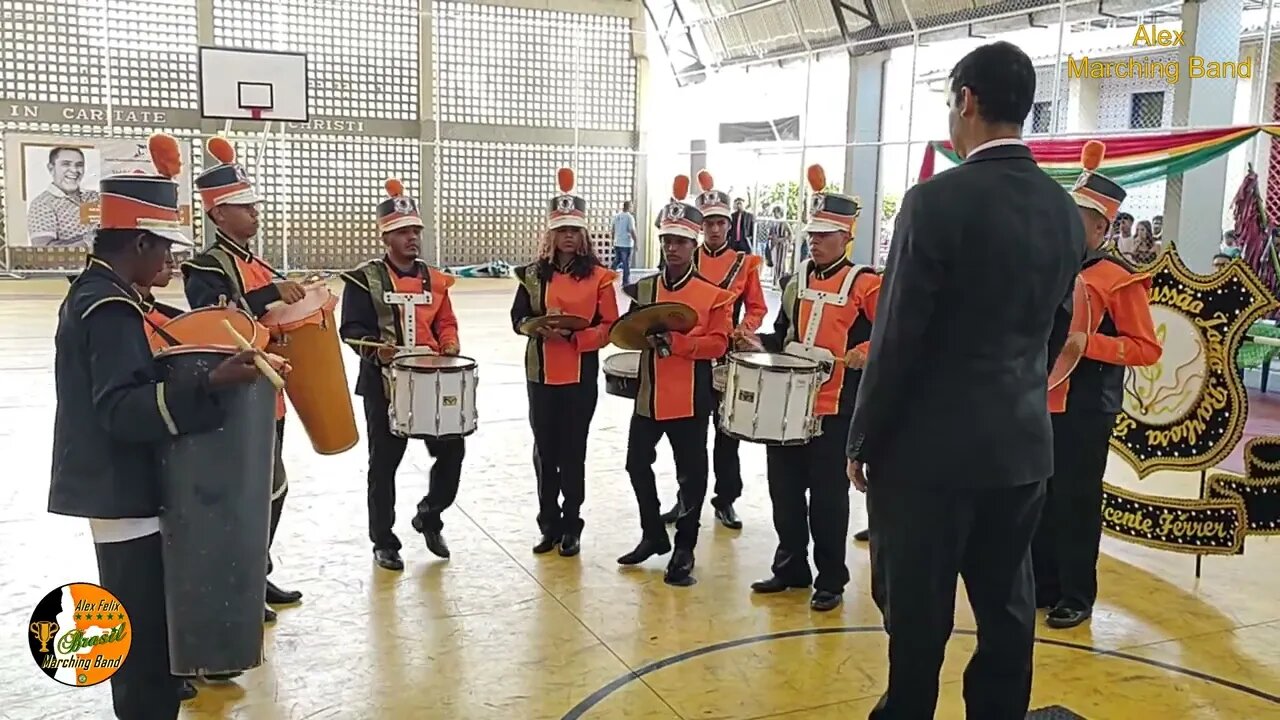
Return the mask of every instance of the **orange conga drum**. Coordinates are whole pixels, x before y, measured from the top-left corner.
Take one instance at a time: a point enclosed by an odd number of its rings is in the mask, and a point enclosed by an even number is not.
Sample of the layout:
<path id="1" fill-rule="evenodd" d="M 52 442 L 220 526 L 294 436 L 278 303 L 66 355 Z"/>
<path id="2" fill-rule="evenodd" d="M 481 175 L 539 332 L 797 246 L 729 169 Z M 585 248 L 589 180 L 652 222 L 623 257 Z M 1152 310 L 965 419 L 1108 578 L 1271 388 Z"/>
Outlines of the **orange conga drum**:
<path id="1" fill-rule="evenodd" d="M 184 313 L 159 326 L 164 335 L 149 328 L 149 343 L 153 352 L 159 352 L 173 345 L 169 338 L 176 340 L 178 345 L 195 345 L 239 349 L 236 340 L 228 334 L 222 322 L 228 320 L 238 333 L 248 340 L 257 349 L 262 350 L 266 348 L 270 339 L 269 331 L 243 310 L 230 307 L 207 307 Z"/>
<path id="2" fill-rule="evenodd" d="M 337 323 L 334 312 L 339 299 L 324 285 L 308 287 L 305 298 L 291 305 L 282 304 L 272 308 L 260 320 L 270 329 L 272 341 L 268 347 L 269 351 L 286 358 L 292 367 L 285 390 L 303 425 L 316 452 L 325 455 L 342 453 L 358 443 L 358 433 L 346 378 Z"/>

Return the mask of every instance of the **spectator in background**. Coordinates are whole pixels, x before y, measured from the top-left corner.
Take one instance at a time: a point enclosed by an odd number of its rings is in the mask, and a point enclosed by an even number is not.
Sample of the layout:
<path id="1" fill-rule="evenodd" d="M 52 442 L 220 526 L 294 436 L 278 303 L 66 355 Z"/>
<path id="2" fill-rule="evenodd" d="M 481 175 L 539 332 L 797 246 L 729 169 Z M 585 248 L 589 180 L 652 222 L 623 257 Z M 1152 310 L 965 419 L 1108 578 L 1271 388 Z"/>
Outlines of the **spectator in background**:
<path id="1" fill-rule="evenodd" d="M 622 282 L 624 286 L 630 284 L 631 255 L 636 242 L 635 222 L 631 202 L 627 201 L 623 203 L 621 211 L 614 216 L 612 223 L 613 257 L 612 269 L 622 271 Z"/>
<path id="2" fill-rule="evenodd" d="M 1122 212 L 1118 215 L 1113 223 L 1110 235 L 1116 251 L 1126 257 L 1130 257 L 1134 250 L 1134 238 L 1133 229 L 1134 219 L 1132 215 L 1126 212 Z"/>
<path id="3" fill-rule="evenodd" d="M 1144 265 L 1152 263 L 1158 258 L 1161 250 L 1160 244 L 1154 238 L 1152 223 L 1144 220 L 1137 223 L 1133 243 L 1133 252 L 1125 257 L 1136 265 Z"/>
<path id="4" fill-rule="evenodd" d="M 1226 255 L 1231 258 L 1240 257 L 1241 251 L 1237 240 L 1235 230 L 1229 230 L 1224 231 L 1220 248 L 1221 253 Z"/>
<path id="5" fill-rule="evenodd" d="M 1225 253 L 1217 253 L 1212 260 L 1212 266 L 1215 273 L 1225 268 L 1230 263 L 1233 258 Z"/>
<path id="6" fill-rule="evenodd" d="M 728 244 L 734 250 L 741 251 L 749 254 L 753 253 L 753 243 L 755 232 L 755 216 L 745 209 L 745 199 L 737 198 L 734 202 L 734 210 L 732 214 L 728 238 Z"/>
<path id="7" fill-rule="evenodd" d="M 1163 215 L 1156 215 L 1151 219 L 1152 231 L 1152 235 L 1157 243 L 1162 243 L 1163 223 Z"/>

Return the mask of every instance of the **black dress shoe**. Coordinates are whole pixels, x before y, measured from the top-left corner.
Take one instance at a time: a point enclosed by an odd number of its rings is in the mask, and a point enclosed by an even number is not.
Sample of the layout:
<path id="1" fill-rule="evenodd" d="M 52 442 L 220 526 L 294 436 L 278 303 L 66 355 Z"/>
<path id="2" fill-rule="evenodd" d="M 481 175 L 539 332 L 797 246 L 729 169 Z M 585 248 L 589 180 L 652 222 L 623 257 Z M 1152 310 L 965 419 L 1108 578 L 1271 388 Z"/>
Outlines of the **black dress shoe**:
<path id="1" fill-rule="evenodd" d="M 385 548 L 381 549 L 375 549 L 373 553 L 376 564 L 385 569 L 395 571 L 402 571 L 404 567 L 403 561 L 401 556 L 397 550 L 392 548 Z"/>
<path id="2" fill-rule="evenodd" d="M 572 557 L 578 555 L 580 551 L 580 537 L 575 534 L 565 534 L 561 540 L 559 554 L 563 557 Z"/>
<path id="3" fill-rule="evenodd" d="M 740 530 L 743 526 L 741 521 L 734 510 L 732 504 L 728 504 L 723 507 L 717 507 L 715 510 L 715 516 L 720 523 L 726 528 L 734 530 Z"/>
<path id="4" fill-rule="evenodd" d="M 811 608 L 816 611 L 826 612 L 837 608 L 842 602 L 842 594 L 834 593 L 827 591 L 819 590 L 814 593 L 810 603 Z"/>
<path id="5" fill-rule="evenodd" d="M 549 552 L 555 548 L 557 544 L 557 538 L 551 534 L 543 534 L 538 544 L 533 547 L 533 553 L 538 554 L 544 554 Z"/>
<path id="6" fill-rule="evenodd" d="M 243 674 L 237 671 L 228 673 L 214 674 L 199 676 L 198 678 L 201 682 L 222 683 L 229 682 Z"/>
<path id="7" fill-rule="evenodd" d="M 853 539 L 858 542 L 869 542 L 869 529 L 864 529 L 857 532 L 853 535 Z"/>
<path id="8" fill-rule="evenodd" d="M 686 587 L 694 585 L 696 581 L 692 576 L 692 572 L 695 562 L 693 552 L 684 548 L 675 550 L 664 574 L 664 582 L 669 585 L 680 587 Z"/>
<path id="9" fill-rule="evenodd" d="M 669 539 L 664 537 L 661 541 L 648 538 L 643 538 L 634 550 L 618 558 L 617 562 L 622 565 L 637 565 L 656 555 L 664 555 L 672 550 Z"/>
<path id="10" fill-rule="evenodd" d="M 1050 611 L 1046 619 L 1046 623 L 1049 627 L 1057 629 L 1065 629 L 1078 626 L 1091 617 L 1091 609 L 1079 609 L 1059 604 Z"/>
<path id="11" fill-rule="evenodd" d="M 294 590 L 284 590 L 276 586 L 269 580 L 266 581 L 266 603 L 274 605 L 287 605 L 298 603 L 302 598 L 302 592 Z"/>
<path id="12" fill-rule="evenodd" d="M 264 623 L 274 623 L 277 619 L 277 615 L 275 611 L 268 607 L 264 608 Z"/>
<path id="13" fill-rule="evenodd" d="M 762 594 L 770 594 L 782 592 L 792 589 L 806 589 L 812 584 L 811 581 L 807 581 L 802 584 L 798 583 L 791 583 L 772 575 L 770 578 L 752 583 L 751 588 L 755 593 Z"/>
<path id="14" fill-rule="evenodd" d="M 450 551 L 440 531 L 428 531 L 424 533 L 425 543 L 429 551 L 438 557 L 445 559 L 450 558 Z"/>
<path id="15" fill-rule="evenodd" d="M 183 680 L 180 689 L 180 701 L 183 702 L 189 701 L 195 698 L 197 694 L 197 690 L 191 682 Z"/>
<path id="16" fill-rule="evenodd" d="M 678 518 L 680 509 L 678 502 L 677 504 L 660 516 L 661 520 L 667 525 L 674 524 Z"/>

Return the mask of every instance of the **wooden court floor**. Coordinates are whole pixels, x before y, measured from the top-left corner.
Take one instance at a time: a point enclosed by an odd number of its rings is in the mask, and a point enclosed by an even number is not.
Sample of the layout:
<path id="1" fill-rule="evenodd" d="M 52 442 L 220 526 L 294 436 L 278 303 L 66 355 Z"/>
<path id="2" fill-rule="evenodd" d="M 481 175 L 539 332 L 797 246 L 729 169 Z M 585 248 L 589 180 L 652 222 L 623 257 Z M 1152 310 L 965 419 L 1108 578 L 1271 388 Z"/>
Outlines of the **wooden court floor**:
<path id="1" fill-rule="evenodd" d="M 464 352 L 480 360 L 480 431 L 469 441 L 461 497 L 444 518 L 453 560 L 435 560 L 408 526 L 413 506 L 424 491 L 429 458 L 421 446 L 411 449 L 400 472 L 398 533 L 406 541 L 404 573 L 380 571 L 372 563 L 365 522 L 365 449 L 325 458 L 313 453 L 294 415 L 284 449 L 292 486 L 277 543 L 275 580 L 306 593 L 301 605 L 281 610 L 279 622 L 267 631 L 267 664 L 228 686 L 205 686 L 183 713 L 188 718 L 290 719 L 375 718 L 486 720 L 786 718 L 794 720 L 864 719 L 886 681 L 886 643 L 870 596 L 867 549 L 850 543 L 851 580 L 842 609 L 826 615 L 810 612 L 804 592 L 755 598 L 747 585 L 766 575 L 774 544 L 761 448 L 744 446 L 745 495 L 738 508 L 746 526 L 740 533 L 718 527 L 707 509 L 697 557 L 697 586 L 677 590 L 661 583 L 663 560 L 623 570 L 614 561 L 639 539 L 635 505 L 623 467 L 628 402 L 602 393 L 591 436 L 583 553 L 575 559 L 531 555 L 537 527 L 519 339 L 508 329 L 509 282 L 461 281 L 456 297 Z M 1202 580 L 1195 580 L 1192 559 L 1105 540 L 1099 606 L 1091 623 L 1069 631 L 1040 630 L 1032 707 L 1062 706 L 1089 720 L 1280 719 L 1280 544 L 1253 536 L 1243 557 L 1206 560 Z M 107 688 L 65 688 L 38 672 L 27 650 L 25 622 L 38 598 L 59 584 L 97 580 L 87 523 L 45 513 L 53 414 L 52 335 L 64 280 L 0 282 L 0 445 L 7 469 L 0 487 L 0 607 L 11 621 L 0 637 L 0 717 L 11 719 L 109 717 Z M 974 645 L 972 616 L 961 595 L 937 718 L 963 718 L 960 676 Z M 665 497 L 675 496 L 669 453 L 662 449 L 657 468 Z M 1146 488 L 1186 489 L 1185 477 L 1148 479 Z M 855 530 L 865 519 L 862 496 L 853 494 Z"/>

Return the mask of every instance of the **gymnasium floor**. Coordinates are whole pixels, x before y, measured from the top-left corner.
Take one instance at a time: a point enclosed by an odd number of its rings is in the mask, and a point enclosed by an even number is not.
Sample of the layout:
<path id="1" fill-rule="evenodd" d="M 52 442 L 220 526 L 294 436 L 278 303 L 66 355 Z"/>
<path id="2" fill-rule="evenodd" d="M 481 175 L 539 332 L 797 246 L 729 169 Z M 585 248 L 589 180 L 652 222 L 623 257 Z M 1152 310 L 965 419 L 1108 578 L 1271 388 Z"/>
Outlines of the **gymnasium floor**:
<path id="1" fill-rule="evenodd" d="M 463 280 L 455 292 L 464 352 L 480 360 L 480 431 L 470 439 L 460 500 L 444 517 L 453 560 L 435 560 L 408 526 L 413 506 L 424 491 L 429 458 L 421 445 L 410 451 L 400 472 L 399 525 L 407 568 L 402 574 L 375 568 L 365 534 L 365 446 L 332 458 L 314 454 L 293 412 L 284 451 L 292 485 L 276 547 L 276 581 L 306 593 L 302 605 L 281 610 L 279 622 L 267 631 L 267 663 L 232 685 L 203 687 L 182 717 L 272 719 L 380 718 L 486 720 L 786 718 L 793 720 L 854 720 L 865 717 L 886 683 L 886 644 L 870 594 L 866 547 L 850 544 L 851 581 L 843 608 L 827 615 L 810 612 L 806 592 L 755 598 L 747 585 L 766 575 L 774 543 L 761 447 L 744 446 L 745 496 L 737 507 L 747 527 L 738 533 L 719 527 L 706 509 L 694 588 L 678 589 L 662 584 L 663 559 L 622 570 L 614 561 L 639 539 L 635 505 L 623 467 L 628 402 L 602 393 L 592 430 L 582 556 L 532 556 L 536 513 L 521 362 L 522 342 L 509 331 L 509 281 Z M 1100 603 L 1092 623 L 1069 631 L 1041 630 L 1032 707 L 1061 706 L 1089 720 L 1259 719 L 1280 717 L 1280 543 L 1251 536 L 1244 557 L 1205 560 L 1203 579 L 1194 579 L 1193 559 L 1104 539 Z M 110 717 L 107 686 L 75 690 L 52 682 L 36 668 L 27 649 L 26 620 L 40 595 L 67 582 L 97 580 L 86 522 L 45 513 L 53 410 L 52 337 L 65 280 L 0 282 L 0 448 L 10 469 L 0 487 L 0 602 L 9 630 L 0 634 L 0 717 L 12 719 Z M 961 596 L 944 673 L 938 718 L 963 718 L 960 675 L 973 646 L 971 614 Z M 674 498 L 674 479 L 665 445 L 657 462 L 664 498 Z M 1158 476 L 1143 487 L 1185 493 L 1195 480 Z M 864 525 L 863 501 L 853 494 L 853 530 Z M 1112 466 L 1112 480 L 1132 484 L 1123 468 Z"/>

